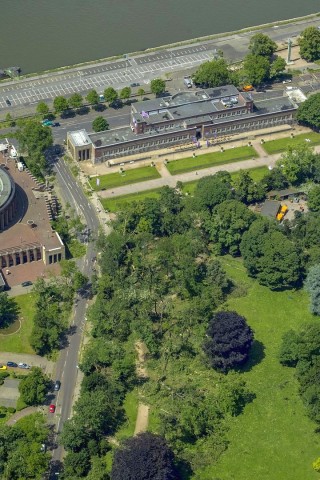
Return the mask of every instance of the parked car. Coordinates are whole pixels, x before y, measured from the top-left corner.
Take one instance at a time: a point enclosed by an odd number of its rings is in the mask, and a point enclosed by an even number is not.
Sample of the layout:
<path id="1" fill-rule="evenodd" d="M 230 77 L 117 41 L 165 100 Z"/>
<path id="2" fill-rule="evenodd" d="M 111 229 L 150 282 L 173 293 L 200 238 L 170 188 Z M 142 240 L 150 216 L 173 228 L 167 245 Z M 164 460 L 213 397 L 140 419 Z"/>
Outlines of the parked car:
<path id="1" fill-rule="evenodd" d="M 7 370 L 7 366 L 0 364 L 0 370 Z"/>
<path id="2" fill-rule="evenodd" d="M 5 100 L 7 105 L 10 106 L 11 105 L 11 101 L 8 99 Z"/>
<path id="3" fill-rule="evenodd" d="M 51 126 L 54 127 L 59 127 L 60 125 L 60 123 L 58 122 L 52 122 Z"/>
<path id="4" fill-rule="evenodd" d="M 54 391 L 59 391 L 61 386 L 61 382 L 58 380 L 56 380 L 54 384 Z"/>
<path id="5" fill-rule="evenodd" d="M 130 87 L 136 87 L 140 86 L 140 83 L 135 82 L 131 84 Z"/>
<path id="6" fill-rule="evenodd" d="M 51 413 L 55 413 L 56 406 L 54 404 L 50 404 L 49 408 L 49 412 Z"/>
<path id="7" fill-rule="evenodd" d="M 32 281 L 25 281 L 21 283 L 21 286 L 25 287 L 30 286 L 33 284 Z"/>
<path id="8" fill-rule="evenodd" d="M 7 367 L 18 367 L 18 364 L 14 362 L 10 361 L 8 362 L 7 363 Z"/>
<path id="9" fill-rule="evenodd" d="M 288 80 L 283 80 L 283 82 L 281 83 L 286 84 L 290 83 L 293 81 L 290 79 L 286 79 Z"/>
<path id="10" fill-rule="evenodd" d="M 18 366 L 19 368 L 26 369 L 30 369 L 31 367 L 31 366 L 25 363 L 19 363 Z"/>

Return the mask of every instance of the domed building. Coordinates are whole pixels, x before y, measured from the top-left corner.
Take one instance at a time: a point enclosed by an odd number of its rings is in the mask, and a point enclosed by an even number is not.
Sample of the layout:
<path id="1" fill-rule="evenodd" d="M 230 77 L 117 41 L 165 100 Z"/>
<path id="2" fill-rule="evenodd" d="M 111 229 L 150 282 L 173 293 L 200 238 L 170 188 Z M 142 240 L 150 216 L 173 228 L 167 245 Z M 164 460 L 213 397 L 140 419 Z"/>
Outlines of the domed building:
<path id="1" fill-rule="evenodd" d="M 0 167 L 0 232 L 9 226 L 13 219 L 16 213 L 16 187 L 14 181 L 10 175 L 4 168 Z"/>

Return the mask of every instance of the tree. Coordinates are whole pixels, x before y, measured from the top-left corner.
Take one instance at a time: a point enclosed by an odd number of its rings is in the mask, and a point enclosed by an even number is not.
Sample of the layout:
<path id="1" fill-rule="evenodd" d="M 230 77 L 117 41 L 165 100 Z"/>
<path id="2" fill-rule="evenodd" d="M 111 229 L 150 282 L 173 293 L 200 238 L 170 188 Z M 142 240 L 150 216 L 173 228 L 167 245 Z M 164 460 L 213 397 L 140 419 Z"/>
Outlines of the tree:
<path id="1" fill-rule="evenodd" d="M 83 424 L 82 424 L 77 416 L 73 416 L 70 420 L 68 420 L 64 423 L 62 432 L 60 438 L 60 442 L 64 447 L 67 450 L 76 452 L 79 451 L 85 447 L 88 441 L 88 435 L 87 431 L 83 428 Z"/>
<path id="2" fill-rule="evenodd" d="M 123 446 L 115 452 L 110 476 L 111 480 L 176 480 L 179 478 L 174 463 L 174 456 L 163 437 L 147 432 L 130 438 L 124 442 Z"/>
<path id="3" fill-rule="evenodd" d="M 315 185 L 317 186 L 312 187 L 308 193 L 308 207 L 310 211 L 315 212 L 319 212 L 320 210 L 320 185 Z"/>
<path id="4" fill-rule="evenodd" d="M 309 270 L 307 277 L 304 284 L 305 288 L 310 295 L 311 302 L 310 307 L 311 312 L 316 315 L 320 315 L 320 264 L 312 266 Z"/>
<path id="5" fill-rule="evenodd" d="M 284 71 L 286 67 L 286 63 L 285 59 L 279 56 L 278 55 L 272 63 L 271 62 L 270 72 L 270 76 L 271 78 L 275 78 Z"/>
<path id="6" fill-rule="evenodd" d="M 124 87 L 120 92 L 120 98 L 123 100 L 127 100 L 130 98 L 132 91 L 131 93 L 131 88 L 129 87 Z"/>
<path id="7" fill-rule="evenodd" d="M 302 103 L 300 104 L 298 108 L 296 117 L 299 123 L 306 125 L 313 129 L 318 130 L 320 129 L 320 93 L 315 93 L 317 94 L 310 95 L 310 97 Z"/>
<path id="8" fill-rule="evenodd" d="M 74 93 L 74 94 L 70 96 L 69 100 L 69 104 L 71 107 L 76 109 L 81 108 L 81 107 L 83 104 L 83 99 L 82 95 L 78 93 Z"/>
<path id="9" fill-rule="evenodd" d="M 157 96 L 158 96 L 165 92 L 166 88 L 166 84 L 165 81 L 159 78 L 151 80 L 150 85 L 151 92 Z"/>
<path id="10" fill-rule="evenodd" d="M 39 113 L 41 115 L 45 116 L 49 113 L 49 109 L 48 105 L 44 102 L 39 102 L 36 108 L 37 113 Z"/>
<path id="11" fill-rule="evenodd" d="M 109 87 L 104 90 L 104 97 L 106 101 L 110 104 L 113 104 L 118 98 L 118 94 L 114 88 L 113 87 Z"/>
<path id="12" fill-rule="evenodd" d="M 293 242 L 290 241 L 282 232 L 278 231 L 275 224 L 267 219 L 259 218 L 251 224 L 249 230 L 244 233 L 240 246 L 240 250 L 244 260 L 244 264 L 247 269 L 250 276 L 256 277 L 261 284 L 267 286 L 272 290 L 276 290 L 286 288 L 292 288 L 300 283 L 303 272 L 300 252 Z"/>
<path id="13" fill-rule="evenodd" d="M 320 30 L 314 26 L 308 27 L 302 32 L 298 41 L 300 48 L 300 53 L 301 57 L 309 62 L 312 62 L 320 59 Z"/>
<path id="14" fill-rule="evenodd" d="M 232 255 L 239 255 L 239 247 L 244 232 L 248 230 L 251 224 L 256 218 L 254 214 L 242 203 L 236 200 L 226 200 L 214 208 L 211 219 L 207 222 L 206 227 L 209 231 L 211 240 L 215 243 L 218 253 L 229 253 Z"/>
<path id="15" fill-rule="evenodd" d="M 69 479 L 77 478 L 82 477 L 86 477 L 86 476 L 90 469 L 90 456 L 89 452 L 84 449 L 79 452 L 68 452 L 64 460 L 64 467 L 63 474 L 64 478 Z"/>
<path id="16" fill-rule="evenodd" d="M 104 131 L 109 129 L 109 125 L 107 121 L 104 117 L 100 116 L 97 116 L 92 123 L 92 127 L 95 132 L 97 132 Z"/>
<path id="17" fill-rule="evenodd" d="M 281 166 L 277 167 L 276 167 L 269 171 L 267 173 L 262 179 L 260 182 L 262 188 L 268 191 L 273 190 L 277 190 L 286 188 L 290 185 L 287 179 L 282 170 Z"/>
<path id="18" fill-rule="evenodd" d="M 89 104 L 95 105 L 99 104 L 99 96 L 96 90 L 92 89 L 94 90 L 89 91 L 87 95 L 86 94 L 86 99 Z"/>
<path id="19" fill-rule="evenodd" d="M 30 119 L 23 124 L 16 132 L 16 137 L 19 143 L 19 148 L 21 152 L 24 152 L 28 154 L 27 163 L 28 167 L 35 176 L 41 176 L 47 165 L 46 159 L 44 154 L 49 147 L 53 145 L 53 140 L 52 129 L 43 125 L 34 119 Z"/>
<path id="20" fill-rule="evenodd" d="M 257 33 L 251 37 L 249 44 L 249 49 L 251 54 L 257 56 L 257 55 L 266 57 L 271 58 L 277 49 L 277 44 L 268 36 L 262 33 Z"/>
<path id="21" fill-rule="evenodd" d="M 245 58 L 243 63 L 243 67 L 245 75 L 247 82 L 253 85 L 258 86 L 264 81 L 268 79 L 270 75 L 270 63 L 269 59 L 263 56 L 248 54 Z"/>
<path id="22" fill-rule="evenodd" d="M 0 292 L 0 328 L 3 328 L 7 326 L 16 319 L 19 312 L 19 309 L 17 304 L 14 299 L 15 298 L 9 298 L 7 293 L 5 292 Z"/>
<path id="23" fill-rule="evenodd" d="M 219 59 L 208 61 L 200 65 L 200 66 L 193 76 L 193 79 L 196 84 L 204 85 L 207 87 L 215 87 L 225 85 L 230 83 L 230 73 L 226 61 L 222 58 Z"/>
<path id="24" fill-rule="evenodd" d="M 306 144 L 299 144 L 295 146 L 289 146 L 286 151 L 277 162 L 277 165 L 282 168 L 283 173 L 286 177 L 290 183 L 299 185 L 309 178 L 312 178 L 313 174 L 313 168 L 317 155 L 313 151 L 313 149 Z"/>
<path id="25" fill-rule="evenodd" d="M 69 108 L 69 104 L 67 99 L 62 96 L 58 96 L 54 98 L 53 104 L 54 108 L 57 113 L 62 113 Z"/>
<path id="26" fill-rule="evenodd" d="M 19 385 L 19 391 L 21 395 L 23 401 L 28 405 L 40 405 L 45 401 L 46 395 L 49 390 L 50 386 L 50 381 L 48 377 L 42 373 L 41 368 L 37 367 L 33 367 L 29 375 L 22 379 Z"/>
<path id="27" fill-rule="evenodd" d="M 194 198 L 197 205 L 202 211 L 207 209 L 212 212 L 213 208 L 217 205 L 232 197 L 231 182 L 231 175 L 227 172 L 221 171 L 217 173 L 217 174 L 201 178 L 198 183 L 194 194 Z"/>
<path id="28" fill-rule="evenodd" d="M 233 311 L 229 311 L 225 312 L 221 311 L 214 314 L 209 324 L 207 331 L 207 338 L 203 347 L 209 362 L 212 367 L 217 370 L 226 373 L 231 369 L 242 365 L 247 361 L 249 353 L 254 337 L 253 332 L 247 324 L 246 319 Z"/>
<path id="29" fill-rule="evenodd" d="M 249 204 L 258 201 L 262 200 L 265 196 L 265 189 L 262 183 L 258 184 L 254 182 L 249 172 L 244 170 L 240 170 L 239 174 L 235 181 L 233 182 L 237 198 L 242 202 Z"/>
<path id="30" fill-rule="evenodd" d="M 137 95 L 141 97 L 142 98 L 145 94 L 145 90 L 143 88 L 139 88 L 137 92 Z"/>

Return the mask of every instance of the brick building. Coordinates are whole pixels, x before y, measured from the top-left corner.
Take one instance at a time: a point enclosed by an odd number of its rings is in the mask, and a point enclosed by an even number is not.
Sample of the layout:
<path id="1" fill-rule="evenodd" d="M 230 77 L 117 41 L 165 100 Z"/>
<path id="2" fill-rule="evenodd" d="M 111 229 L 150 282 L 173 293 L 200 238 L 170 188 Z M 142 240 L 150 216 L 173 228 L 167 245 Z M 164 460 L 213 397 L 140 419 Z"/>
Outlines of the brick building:
<path id="1" fill-rule="evenodd" d="M 291 124 L 294 120 L 294 115 L 300 101 L 306 99 L 298 88 L 296 95 L 292 91 L 282 90 L 261 93 L 241 92 L 233 85 L 201 90 L 179 92 L 176 95 L 133 103 L 131 107 L 131 118 L 129 126 L 96 133 L 89 134 L 84 130 L 67 133 L 67 148 L 75 160 L 91 160 L 93 164 L 107 161 L 111 165 L 117 162 L 117 158 L 178 145 L 216 140 L 220 137 L 257 129 L 261 129 L 283 124 Z"/>

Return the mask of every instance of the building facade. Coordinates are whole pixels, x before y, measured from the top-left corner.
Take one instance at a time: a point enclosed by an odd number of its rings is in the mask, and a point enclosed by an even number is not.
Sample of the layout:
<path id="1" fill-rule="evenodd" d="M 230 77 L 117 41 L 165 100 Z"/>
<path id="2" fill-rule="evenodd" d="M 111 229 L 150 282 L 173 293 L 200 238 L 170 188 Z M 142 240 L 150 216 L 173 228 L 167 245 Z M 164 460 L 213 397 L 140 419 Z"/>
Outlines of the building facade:
<path id="1" fill-rule="evenodd" d="M 68 132 L 67 141 L 67 147 L 73 158 L 78 161 L 89 160 L 93 163 L 107 162 L 111 165 L 117 163 L 118 158 L 174 146 L 216 141 L 223 136 L 285 124 L 293 123 L 298 104 L 297 98 L 302 99 L 301 95 L 289 95 L 287 90 L 264 93 L 241 92 L 232 85 L 202 90 L 180 92 L 173 96 L 158 98 L 141 102 L 133 103 L 131 107 L 130 126 L 102 132 L 89 134 L 84 130 L 73 132 Z"/>
<path id="2" fill-rule="evenodd" d="M 16 191 L 15 184 L 12 178 L 8 172 L 5 169 L 0 167 L 0 232 L 4 230 L 12 221 L 15 215 L 17 206 Z"/>

